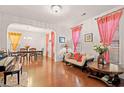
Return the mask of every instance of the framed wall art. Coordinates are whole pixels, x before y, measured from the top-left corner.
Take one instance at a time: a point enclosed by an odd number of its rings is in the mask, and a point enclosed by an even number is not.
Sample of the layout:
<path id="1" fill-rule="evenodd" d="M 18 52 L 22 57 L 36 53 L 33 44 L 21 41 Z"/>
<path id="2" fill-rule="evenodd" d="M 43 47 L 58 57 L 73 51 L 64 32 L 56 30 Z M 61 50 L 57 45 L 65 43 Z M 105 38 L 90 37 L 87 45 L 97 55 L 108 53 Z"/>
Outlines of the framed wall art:
<path id="1" fill-rule="evenodd" d="M 65 43 L 65 37 L 59 37 L 59 43 Z"/>
<path id="2" fill-rule="evenodd" d="M 93 42 L 93 33 L 87 33 L 89 34 L 85 34 L 84 37 L 85 42 Z"/>

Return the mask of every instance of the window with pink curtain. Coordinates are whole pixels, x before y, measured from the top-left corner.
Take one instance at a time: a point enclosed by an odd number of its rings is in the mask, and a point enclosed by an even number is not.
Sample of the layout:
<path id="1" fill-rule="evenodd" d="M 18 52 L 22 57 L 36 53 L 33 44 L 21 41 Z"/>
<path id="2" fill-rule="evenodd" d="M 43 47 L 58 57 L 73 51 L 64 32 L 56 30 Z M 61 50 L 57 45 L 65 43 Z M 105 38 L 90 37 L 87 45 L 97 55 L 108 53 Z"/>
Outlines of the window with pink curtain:
<path id="1" fill-rule="evenodd" d="M 74 52 L 76 52 L 77 45 L 79 41 L 80 33 L 81 29 L 81 25 L 77 26 L 72 28 L 72 37 L 74 48 Z"/>
<path id="2" fill-rule="evenodd" d="M 122 14 L 122 10 L 120 10 L 116 12 L 109 15 L 107 15 L 103 17 L 98 18 L 97 21 L 98 26 L 99 30 L 99 31 L 101 42 L 102 43 L 107 46 L 110 46 L 111 43 L 115 32 L 116 31 L 119 24 L 119 20 L 120 20 Z M 105 59 L 108 64 L 109 62 L 109 52 L 108 50 L 105 54 Z"/>

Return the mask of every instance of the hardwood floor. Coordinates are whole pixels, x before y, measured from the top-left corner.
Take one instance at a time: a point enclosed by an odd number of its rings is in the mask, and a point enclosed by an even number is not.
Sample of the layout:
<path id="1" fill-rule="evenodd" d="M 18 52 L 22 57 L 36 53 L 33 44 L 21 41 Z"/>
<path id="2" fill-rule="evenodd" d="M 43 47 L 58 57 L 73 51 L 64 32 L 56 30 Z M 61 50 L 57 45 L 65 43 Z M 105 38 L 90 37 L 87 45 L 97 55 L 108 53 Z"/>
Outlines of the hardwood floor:
<path id="1" fill-rule="evenodd" d="M 24 67 L 23 65 L 23 70 L 27 72 L 28 74 L 28 85 L 26 86 L 33 87 L 103 87 L 107 86 L 103 83 L 97 80 L 90 78 L 87 77 L 87 73 L 86 72 L 82 72 L 80 68 L 63 65 L 65 64 L 62 62 L 55 62 L 53 61 L 49 58 L 43 57 L 45 58 L 38 58 L 37 62 L 25 63 Z"/>

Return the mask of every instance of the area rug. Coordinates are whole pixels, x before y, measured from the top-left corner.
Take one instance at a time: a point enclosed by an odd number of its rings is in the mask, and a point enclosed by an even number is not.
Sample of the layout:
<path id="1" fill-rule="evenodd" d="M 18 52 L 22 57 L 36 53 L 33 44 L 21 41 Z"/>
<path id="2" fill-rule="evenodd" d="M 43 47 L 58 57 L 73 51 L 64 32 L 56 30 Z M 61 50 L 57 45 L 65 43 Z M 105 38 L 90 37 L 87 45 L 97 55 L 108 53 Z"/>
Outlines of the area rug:
<path id="1" fill-rule="evenodd" d="M 20 84 L 18 84 L 17 77 L 17 75 L 15 73 L 13 76 L 9 75 L 7 77 L 7 81 L 5 86 L 4 82 L 4 78 L 2 78 L 4 77 L 0 78 L 0 87 L 27 87 L 28 81 L 28 76 L 27 72 L 22 72 L 24 73 L 20 74 Z"/>

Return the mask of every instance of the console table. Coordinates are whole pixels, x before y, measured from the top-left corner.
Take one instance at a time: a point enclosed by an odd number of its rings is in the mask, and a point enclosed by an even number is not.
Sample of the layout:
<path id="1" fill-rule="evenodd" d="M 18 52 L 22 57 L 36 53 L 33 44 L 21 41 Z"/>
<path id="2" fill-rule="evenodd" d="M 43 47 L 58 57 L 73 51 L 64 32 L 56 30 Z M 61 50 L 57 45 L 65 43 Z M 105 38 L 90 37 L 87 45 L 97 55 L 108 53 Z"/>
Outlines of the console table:
<path id="1" fill-rule="evenodd" d="M 91 62 L 93 63 L 89 63 L 88 65 L 89 71 L 90 69 L 88 76 L 89 77 L 97 79 L 103 81 L 106 85 L 111 87 L 114 86 L 119 86 L 119 85 L 121 81 L 118 75 L 123 73 L 124 72 L 124 68 L 123 70 L 119 65 L 113 64 L 112 63 L 104 65 L 104 67 L 103 67 L 97 64 L 99 63 L 95 62 Z"/>

